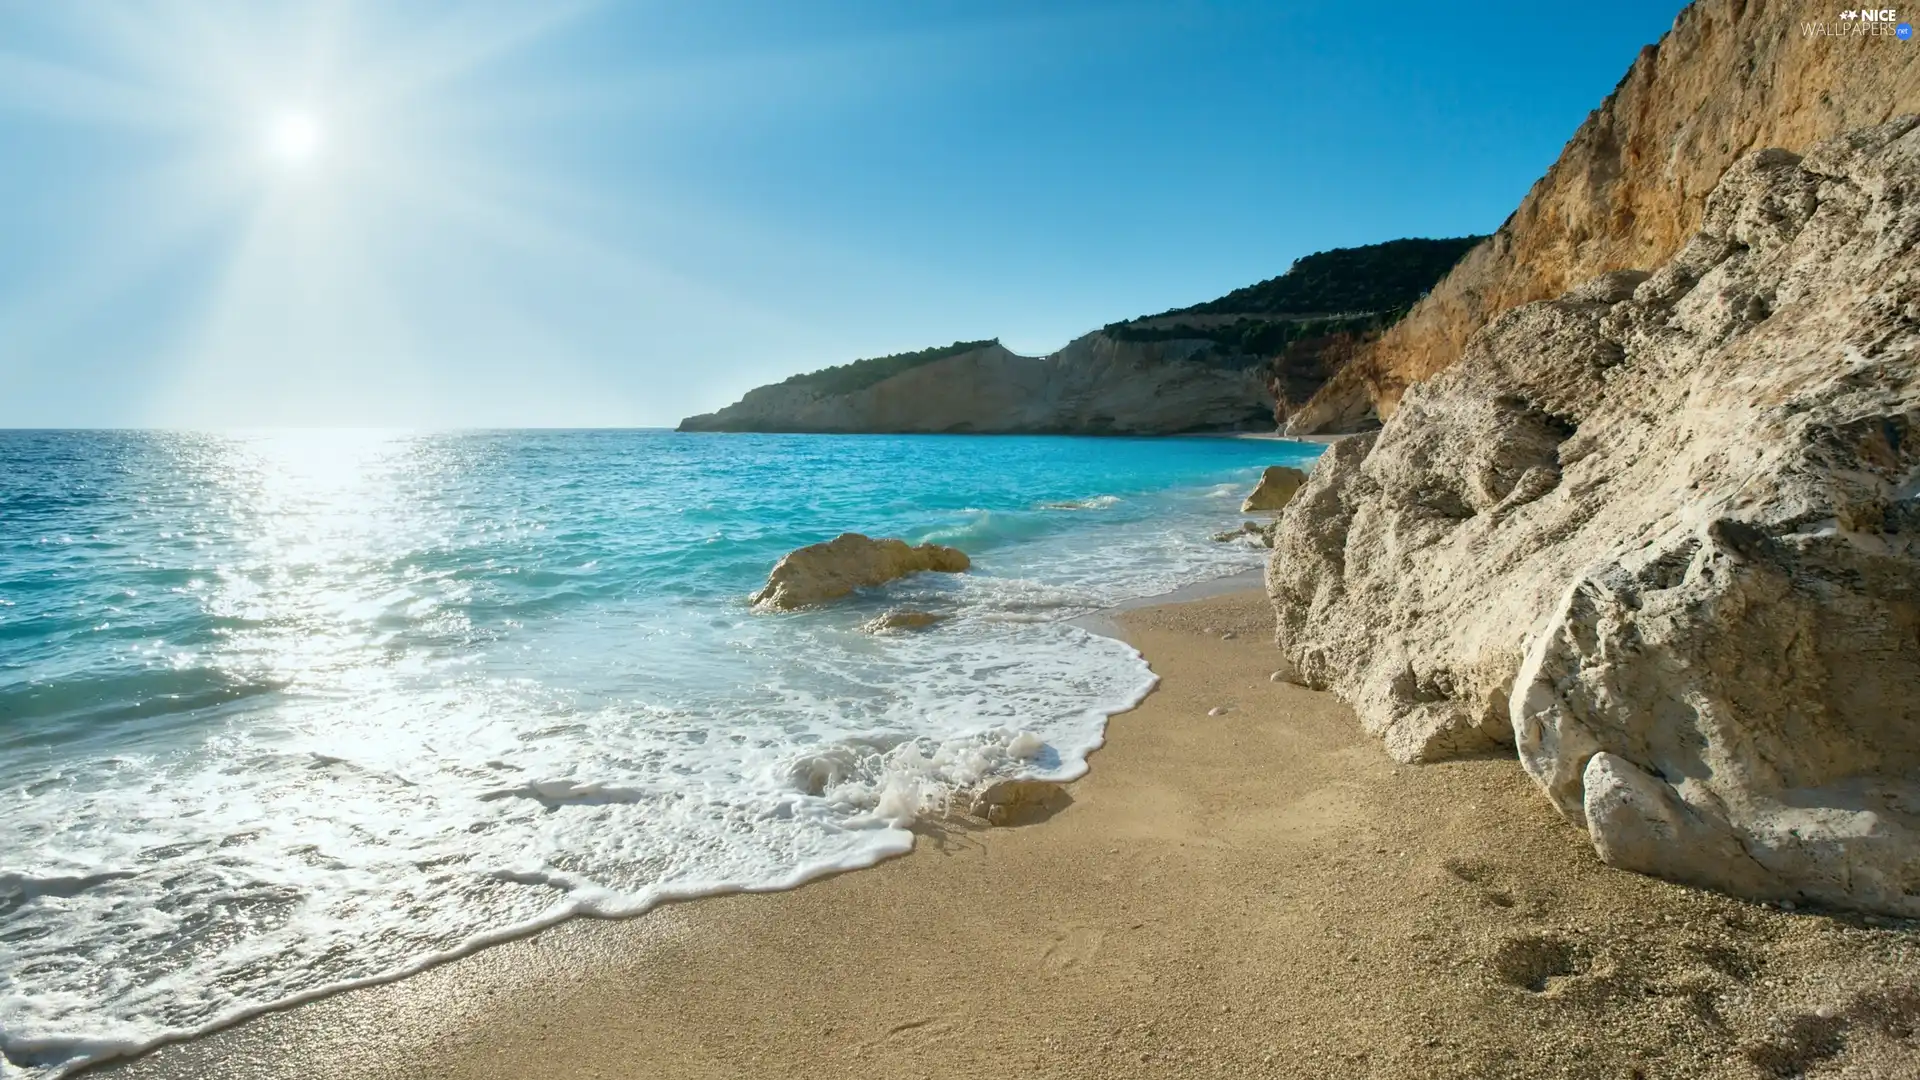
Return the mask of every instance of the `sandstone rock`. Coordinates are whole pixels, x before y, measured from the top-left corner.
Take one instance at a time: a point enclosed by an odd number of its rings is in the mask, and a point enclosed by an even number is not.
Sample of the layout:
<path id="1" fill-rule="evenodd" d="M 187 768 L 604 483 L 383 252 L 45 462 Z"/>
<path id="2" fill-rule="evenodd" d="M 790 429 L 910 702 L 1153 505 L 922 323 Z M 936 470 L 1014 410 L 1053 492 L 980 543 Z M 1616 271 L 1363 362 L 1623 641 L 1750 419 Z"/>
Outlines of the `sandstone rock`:
<path id="1" fill-rule="evenodd" d="M 1010 826 L 1027 824 L 1043 820 L 1069 805 L 1073 800 L 1062 785 L 1049 781 L 1030 779 L 1012 779 L 995 782 L 977 794 L 972 801 L 970 813 L 986 820 L 994 826 Z"/>
<path id="2" fill-rule="evenodd" d="M 1306 481 L 1308 475 L 1300 469 L 1288 466 L 1269 466 L 1264 471 L 1254 490 L 1243 502 L 1241 509 L 1243 513 L 1264 511 L 1275 512 L 1282 510 Z"/>
<path id="3" fill-rule="evenodd" d="M 1257 522 L 1247 521 L 1238 528 L 1217 533 L 1212 536 L 1216 542 L 1229 542 L 1237 540 L 1249 535 L 1264 535 L 1266 527 Z"/>
<path id="4" fill-rule="evenodd" d="M 1742 158 L 1709 199 L 1700 231 L 1651 275 L 1617 274 L 1499 317 L 1474 339 L 1457 365 L 1409 391 L 1383 430 L 1332 445 L 1281 519 L 1267 578 L 1286 675 L 1343 694 L 1398 761 L 1418 761 L 1516 746 L 1522 763 L 1561 812 L 1590 831 L 1599 854 L 1614 865 L 1727 890 L 1920 917 L 1920 120 L 1908 118 L 1822 142 L 1803 158 L 1773 149 Z"/>
<path id="5" fill-rule="evenodd" d="M 858 588 L 873 586 L 921 571 L 962 572 L 971 566 L 968 557 L 958 549 L 930 544 L 911 546 L 898 539 L 875 540 L 856 533 L 846 533 L 828 542 L 806 546 L 784 556 L 774 567 L 765 586 L 748 598 L 756 608 L 785 610 L 817 604 L 844 596 Z"/>
<path id="6" fill-rule="evenodd" d="M 861 630 L 867 634 L 884 635 L 923 629 L 946 620 L 949 616 L 945 614 L 906 609 L 897 609 L 880 614 L 862 625 Z"/>
<path id="7" fill-rule="evenodd" d="M 1880 123 L 1920 103 L 1920 50 L 1876 46 L 1898 44 L 1885 38 L 1843 42 L 1803 34 L 1804 21 L 1833 19 L 1833 12 L 1792 3 L 1756 3 L 1749 0 L 1700 0 L 1685 7 L 1659 45 L 1645 47 L 1615 90 L 1579 127 L 1555 163 L 1496 234 L 1465 257 L 1408 315 L 1373 342 L 1363 343 L 1306 404 L 1287 415 L 1289 434 L 1358 430 L 1376 414 L 1390 417 L 1408 387 L 1453 365 L 1472 335 L 1497 316 L 1521 304 L 1560 295 L 1572 286 L 1608 271 L 1654 266 L 1676 255 L 1702 220 L 1707 195 L 1747 148 L 1777 146 L 1800 150 L 1843 131 Z"/>

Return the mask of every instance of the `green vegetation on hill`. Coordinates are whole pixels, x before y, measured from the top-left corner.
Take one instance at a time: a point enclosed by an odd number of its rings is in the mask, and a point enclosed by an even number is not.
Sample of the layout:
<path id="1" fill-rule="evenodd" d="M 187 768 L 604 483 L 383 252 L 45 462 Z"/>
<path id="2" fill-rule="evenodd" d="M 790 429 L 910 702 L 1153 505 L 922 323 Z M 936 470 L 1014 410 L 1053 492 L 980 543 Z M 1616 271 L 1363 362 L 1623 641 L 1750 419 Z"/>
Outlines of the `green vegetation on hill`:
<path id="1" fill-rule="evenodd" d="M 1238 358 L 1242 365 L 1277 355 L 1295 341 L 1341 333 L 1364 334 L 1389 324 L 1405 312 L 1404 308 L 1387 312 L 1358 315 L 1300 319 L 1243 319 L 1227 325 L 1199 328 L 1183 324 L 1160 327 L 1150 327 L 1121 323 L 1107 326 L 1104 331 L 1115 339 L 1129 341 L 1204 340 L 1213 341 L 1216 359 L 1228 361 Z"/>
<path id="2" fill-rule="evenodd" d="M 788 378 L 781 385 L 808 387 L 825 394 L 842 394 L 857 391 L 914 368 L 946 358 L 998 344 L 998 338 L 975 341 L 958 341 L 950 345 L 875 358 L 863 359 Z"/>
<path id="3" fill-rule="evenodd" d="M 1374 313 L 1408 308 L 1444 276 L 1465 253 L 1485 237 L 1471 236 L 1442 239 L 1415 238 L 1320 252 L 1298 259 L 1285 274 L 1234 291 L 1216 300 L 1162 313 L 1161 317 L 1186 314 L 1347 314 Z"/>
<path id="4" fill-rule="evenodd" d="M 1205 340 L 1213 342 L 1214 361 L 1236 366 L 1278 356 L 1295 342 L 1338 335 L 1365 337 L 1396 322 L 1483 237 L 1471 236 L 1445 239 L 1408 239 L 1315 253 L 1297 260 L 1285 274 L 1234 291 L 1218 299 L 1104 327 L 1106 335 L 1124 341 Z M 1195 322 L 1215 322 L 1219 316 L 1240 316 L 1224 325 L 1197 325 L 1176 321 L 1181 316 L 1210 316 Z"/>
<path id="5" fill-rule="evenodd" d="M 1284 274 L 1232 292 L 1216 300 L 1147 317 L 1166 321 L 1178 316 L 1240 316 L 1224 325 L 1143 325 L 1145 319 L 1109 324 L 1104 333 L 1123 341 L 1207 340 L 1214 345 L 1205 355 L 1221 366 L 1247 366 L 1278 357 L 1295 343 L 1342 335 L 1363 337 L 1395 322 L 1483 237 L 1471 236 L 1446 239 L 1406 239 L 1315 253 L 1297 260 Z M 987 339 L 856 361 L 790 377 L 780 385 L 806 388 L 828 396 L 856 392 L 914 368 L 999 343 L 997 339 Z"/>

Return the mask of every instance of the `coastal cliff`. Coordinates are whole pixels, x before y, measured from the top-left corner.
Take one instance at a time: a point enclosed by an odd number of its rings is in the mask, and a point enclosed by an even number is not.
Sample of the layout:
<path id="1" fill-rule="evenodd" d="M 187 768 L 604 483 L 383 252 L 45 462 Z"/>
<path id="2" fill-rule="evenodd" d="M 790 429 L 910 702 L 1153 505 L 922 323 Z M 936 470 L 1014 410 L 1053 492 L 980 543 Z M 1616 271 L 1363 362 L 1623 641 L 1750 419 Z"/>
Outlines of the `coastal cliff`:
<path id="1" fill-rule="evenodd" d="M 844 433 L 1045 433 L 1156 434 L 1272 428 L 1272 405 L 1258 364 L 1212 356 L 1209 341 L 1123 342 L 1096 331 L 1045 357 L 1020 356 L 992 341 L 913 367 L 868 385 L 842 390 L 800 380 L 759 388 L 718 412 L 684 419 L 679 430 Z"/>
<path id="2" fill-rule="evenodd" d="M 976 341 L 847 364 L 755 389 L 731 406 L 681 421 L 680 430 L 845 433 L 1042 433 L 1151 435 L 1272 429 L 1305 402 L 1367 342 L 1403 315 L 1480 237 L 1411 239 L 1317 253 L 1298 259 L 1286 273 L 1201 304 L 1107 325 L 1042 358 L 1017 355 L 994 341 Z"/>
<path id="3" fill-rule="evenodd" d="M 1617 866 L 1746 895 L 1920 917 L 1920 118 L 1909 117 L 1826 140 L 1802 156 L 1774 148 L 1742 156 L 1706 201 L 1700 228 L 1663 264 L 1601 275 L 1559 297 L 1510 310 L 1473 337 L 1457 364 L 1408 390 L 1382 430 L 1333 445 L 1280 519 L 1267 580 L 1287 676 L 1343 695 L 1395 757 L 1408 762 L 1514 750 L 1554 807 L 1587 830 L 1601 858 Z"/>
<path id="4" fill-rule="evenodd" d="M 1707 197 L 1729 167 L 1754 148 L 1801 150 L 1824 138 L 1920 108 L 1920 60 L 1915 46 L 1886 34 L 1838 37 L 1808 34 L 1807 23 L 1824 20 L 1837 29 L 1836 10 L 1777 0 L 1703 0 L 1686 8 L 1660 43 L 1644 49 L 1613 93 L 1589 116 L 1506 223 L 1460 262 L 1408 315 L 1368 344 L 1287 421 L 1289 434 L 1355 430 L 1373 415 L 1390 416 L 1408 387 L 1455 364 L 1472 335 L 1504 311 L 1553 296 L 1608 271 L 1655 266 L 1673 256 L 1701 222 Z"/>

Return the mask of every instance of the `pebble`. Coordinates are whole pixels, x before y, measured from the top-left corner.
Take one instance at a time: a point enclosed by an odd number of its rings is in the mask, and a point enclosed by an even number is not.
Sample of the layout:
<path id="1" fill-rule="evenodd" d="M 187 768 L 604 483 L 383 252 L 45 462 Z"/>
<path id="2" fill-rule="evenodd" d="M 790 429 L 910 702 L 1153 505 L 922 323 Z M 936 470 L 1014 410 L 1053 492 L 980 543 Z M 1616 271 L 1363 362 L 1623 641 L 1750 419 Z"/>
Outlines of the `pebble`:
<path id="1" fill-rule="evenodd" d="M 1226 715 L 1229 711 L 1228 707 L 1218 706 L 1209 710 L 1208 715 L 1214 717 Z"/>
<path id="2" fill-rule="evenodd" d="M 1283 672 L 1275 671 L 1269 676 L 1270 682 L 1281 683 L 1286 681 Z"/>
<path id="3" fill-rule="evenodd" d="M 1221 640 L 1232 640 L 1237 638 L 1237 633 L 1233 631 L 1228 631 L 1221 634 Z"/>

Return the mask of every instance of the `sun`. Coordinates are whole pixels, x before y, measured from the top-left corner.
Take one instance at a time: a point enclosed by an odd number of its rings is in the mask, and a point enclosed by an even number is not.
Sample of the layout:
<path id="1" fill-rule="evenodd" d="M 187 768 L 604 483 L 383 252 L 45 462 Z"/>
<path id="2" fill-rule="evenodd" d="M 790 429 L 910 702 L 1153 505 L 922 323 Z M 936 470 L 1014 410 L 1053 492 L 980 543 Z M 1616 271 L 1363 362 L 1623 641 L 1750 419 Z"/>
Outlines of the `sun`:
<path id="1" fill-rule="evenodd" d="M 266 132 L 266 146 L 269 156 L 278 162 L 288 166 L 303 166 L 315 160 L 324 148 L 324 131 L 317 117 L 310 112 L 302 110 L 289 110 L 278 114 L 271 119 Z"/>

